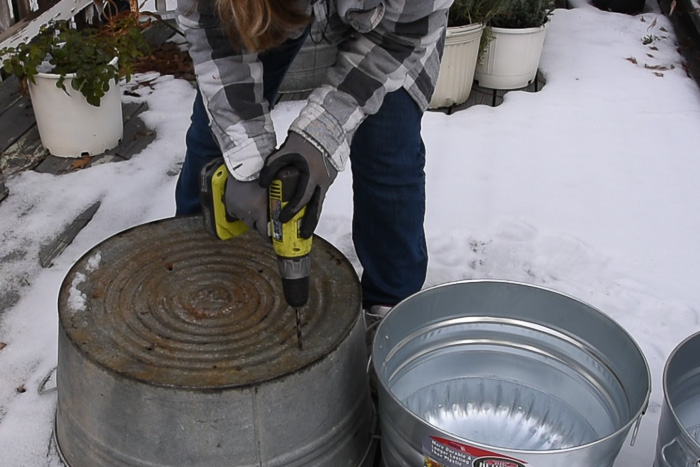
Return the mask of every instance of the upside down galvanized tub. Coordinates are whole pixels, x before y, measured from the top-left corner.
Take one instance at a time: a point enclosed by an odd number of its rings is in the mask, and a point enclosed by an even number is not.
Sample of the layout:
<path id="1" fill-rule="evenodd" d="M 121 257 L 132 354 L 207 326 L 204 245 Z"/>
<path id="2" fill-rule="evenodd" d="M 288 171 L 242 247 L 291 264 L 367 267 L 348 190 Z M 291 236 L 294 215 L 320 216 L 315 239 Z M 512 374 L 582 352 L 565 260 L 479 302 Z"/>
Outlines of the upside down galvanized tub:
<path id="1" fill-rule="evenodd" d="M 700 333 L 696 333 L 686 339 L 677 346 L 668 359 L 664 371 L 663 379 L 664 401 L 658 431 L 655 467 L 700 467 Z"/>
<path id="2" fill-rule="evenodd" d="M 69 466 L 306 466 L 310 465 L 359 466 L 367 462 L 373 413 L 367 382 L 364 331 L 360 313 L 360 287 L 353 268 L 339 251 L 318 237 L 314 240 L 310 298 L 302 313 L 304 351 L 297 348 L 294 313 L 284 304 L 276 261 L 271 246 L 256 234 L 247 234 L 224 243 L 206 235 L 200 217 L 162 220 L 136 227 L 111 237 L 84 255 L 67 274 L 59 295 L 58 401 L 54 432 L 61 455 Z"/>
<path id="3" fill-rule="evenodd" d="M 638 423 L 648 403 L 650 391 L 650 376 L 647 362 L 636 343 L 623 329 L 601 312 L 575 299 L 544 288 L 506 281 L 465 281 L 439 286 L 419 292 L 395 306 L 379 326 L 373 345 L 373 367 L 377 375 L 383 459 L 387 466 L 510 467 L 607 467 L 612 465 L 633 424 Z"/>

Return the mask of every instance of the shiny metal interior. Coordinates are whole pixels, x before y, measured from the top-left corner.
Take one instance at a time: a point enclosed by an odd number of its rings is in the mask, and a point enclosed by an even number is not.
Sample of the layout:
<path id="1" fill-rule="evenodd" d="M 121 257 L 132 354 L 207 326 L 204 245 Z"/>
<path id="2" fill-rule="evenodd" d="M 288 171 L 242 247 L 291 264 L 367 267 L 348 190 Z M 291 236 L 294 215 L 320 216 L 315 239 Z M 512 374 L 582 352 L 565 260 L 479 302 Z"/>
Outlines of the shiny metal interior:
<path id="1" fill-rule="evenodd" d="M 611 434 L 631 417 L 624 388 L 610 368 L 592 351 L 564 334 L 522 321 L 507 319 L 494 320 L 486 316 L 475 316 L 449 320 L 422 328 L 402 342 L 389 359 L 394 365 L 386 365 L 388 387 L 407 408 L 429 423 L 460 437 L 495 446 L 529 450 L 550 450 L 582 445 Z"/>
<path id="2" fill-rule="evenodd" d="M 648 367 L 642 353 L 627 333 L 602 313 L 570 297 L 537 287 L 503 281 L 467 281 L 436 287 L 415 295 L 393 309 L 378 329 L 373 348 L 374 367 L 384 392 L 380 392 L 380 417 L 384 416 L 382 398 L 395 414 L 394 404 L 407 410 L 417 424 L 468 443 L 522 452 L 548 453 L 586 446 L 625 430 L 640 416 L 648 401 L 650 386 Z"/>

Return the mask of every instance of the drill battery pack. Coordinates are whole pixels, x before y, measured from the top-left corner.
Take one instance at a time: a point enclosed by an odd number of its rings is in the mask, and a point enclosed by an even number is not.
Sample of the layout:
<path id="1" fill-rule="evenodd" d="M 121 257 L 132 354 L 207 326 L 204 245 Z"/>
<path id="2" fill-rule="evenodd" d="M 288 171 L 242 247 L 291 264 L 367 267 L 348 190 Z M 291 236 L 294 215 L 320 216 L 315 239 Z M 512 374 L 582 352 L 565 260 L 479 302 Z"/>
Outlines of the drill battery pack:
<path id="1" fill-rule="evenodd" d="M 247 231 L 247 226 L 243 221 L 232 218 L 227 213 L 224 199 L 228 172 L 225 164 L 223 158 L 217 158 L 206 165 L 202 170 L 200 174 L 200 202 L 203 212 L 204 227 L 208 233 L 222 240 L 227 240 L 243 233 Z"/>

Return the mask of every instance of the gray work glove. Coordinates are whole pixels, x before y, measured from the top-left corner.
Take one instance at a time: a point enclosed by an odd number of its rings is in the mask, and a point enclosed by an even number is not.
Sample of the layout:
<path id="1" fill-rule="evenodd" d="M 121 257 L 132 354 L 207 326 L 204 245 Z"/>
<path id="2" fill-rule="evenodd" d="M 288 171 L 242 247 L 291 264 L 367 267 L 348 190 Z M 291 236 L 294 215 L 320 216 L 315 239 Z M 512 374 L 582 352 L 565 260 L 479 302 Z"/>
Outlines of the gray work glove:
<path id="1" fill-rule="evenodd" d="M 327 190 L 336 177 L 337 171 L 320 151 L 303 137 L 294 132 L 290 132 L 284 144 L 266 159 L 259 178 L 260 187 L 268 188 L 280 169 L 289 166 L 295 167 L 299 172 L 299 180 L 295 191 L 292 195 L 289 202 L 280 213 L 280 221 L 284 223 L 290 221 L 305 205 L 307 209 L 301 224 L 299 233 L 301 237 L 307 238 L 311 237 L 318 223 L 322 206 Z"/>
<path id="2" fill-rule="evenodd" d="M 257 180 L 244 182 L 236 179 L 229 173 L 226 184 L 224 199 L 227 213 L 230 217 L 244 221 L 250 230 L 257 230 L 265 239 L 269 238 L 268 231 L 268 193 L 266 189 L 261 187 Z"/>

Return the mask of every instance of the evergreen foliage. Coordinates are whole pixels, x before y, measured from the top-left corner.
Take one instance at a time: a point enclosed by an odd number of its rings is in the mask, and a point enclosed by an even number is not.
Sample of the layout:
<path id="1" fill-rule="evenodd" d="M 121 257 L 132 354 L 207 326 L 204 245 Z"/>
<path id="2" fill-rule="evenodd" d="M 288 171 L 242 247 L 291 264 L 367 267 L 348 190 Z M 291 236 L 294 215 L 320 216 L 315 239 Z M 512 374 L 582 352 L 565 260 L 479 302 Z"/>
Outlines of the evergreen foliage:
<path id="1" fill-rule="evenodd" d="M 492 16 L 488 26 L 503 28 L 530 28 L 544 26 L 555 7 L 554 0 L 506 0 L 507 6 L 504 10 Z"/>

